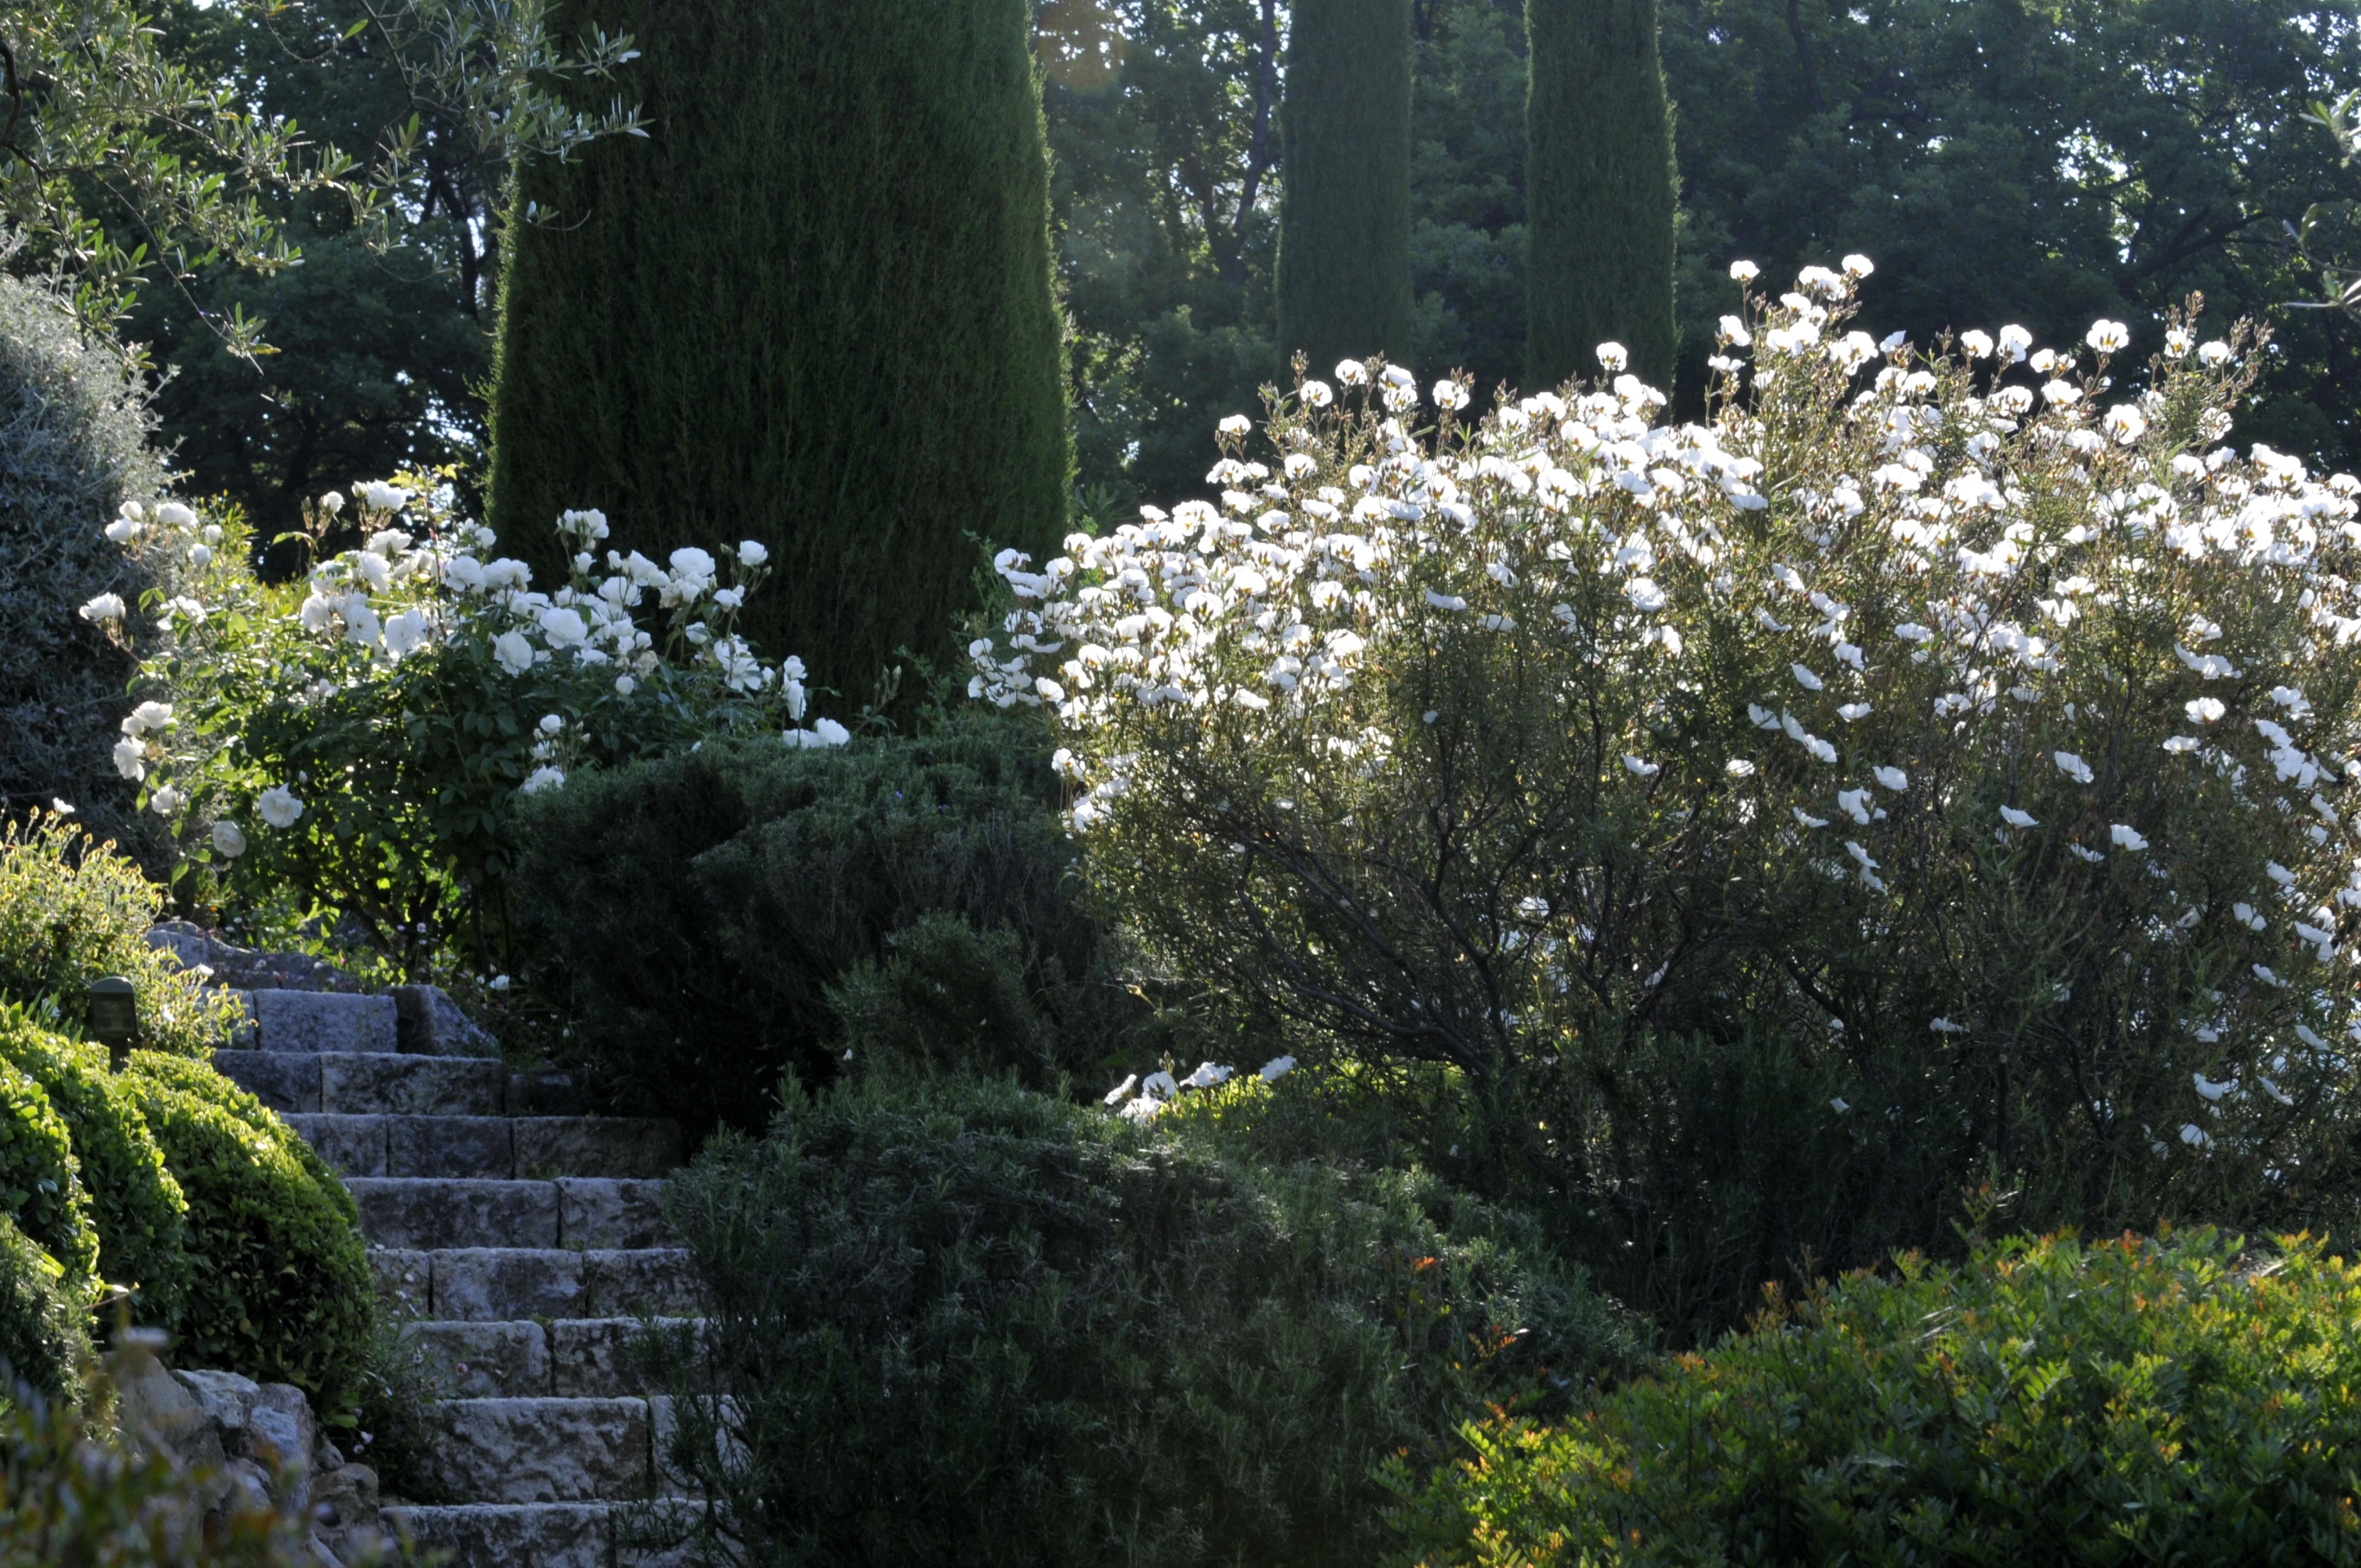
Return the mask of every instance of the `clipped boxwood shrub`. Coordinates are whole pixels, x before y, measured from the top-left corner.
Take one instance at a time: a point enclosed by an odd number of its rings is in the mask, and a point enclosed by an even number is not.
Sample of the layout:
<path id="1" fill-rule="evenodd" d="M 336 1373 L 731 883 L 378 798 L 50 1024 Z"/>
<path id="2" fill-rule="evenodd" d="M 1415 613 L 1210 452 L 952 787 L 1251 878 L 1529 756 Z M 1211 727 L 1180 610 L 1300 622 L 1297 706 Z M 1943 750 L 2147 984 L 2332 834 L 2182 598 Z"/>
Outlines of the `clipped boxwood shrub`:
<path id="1" fill-rule="evenodd" d="M 208 1066 L 155 1052 L 137 1051 L 121 1079 L 159 1144 L 186 1200 L 190 1274 L 178 1353 L 191 1364 L 235 1370 L 260 1381 L 284 1381 L 304 1388 L 324 1416 L 352 1407 L 369 1350 L 375 1308 L 355 1202 L 343 1185 L 306 1144 L 256 1099 Z"/>
<path id="2" fill-rule="evenodd" d="M 7 480 L 0 503 L 0 803 L 18 812 L 63 796 L 102 834 L 141 843 L 153 838 L 135 809 L 133 786 L 118 775 L 108 758 L 134 667 L 131 654 L 78 612 L 93 597 L 111 591 L 135 606 L 146 581 L 101 532 L 126 500 L 151 502 L 164 491 L 166 468 L 147 441 L 153 425 L 141 377 L 119 346 L 96 339 L 76 323 L 68 302 L 42 285 L 0 277 L 0 472 Z"/>
<path id="3" fill-rule="evenodd" d="M 1752 1330 L 1622 1388 L 1579 1422 L 1554 1429 L 1509 1419 L 1467 1431 L 1476 1453 L 1439 1474 L 1400 1514 L 1425 1564 L 1620 1564 L 1904 1563 L 2346 1563 L 2361 1559 L 2361 1525 L 2353 1509 L 2355 1443 L 2361 1442 L 2361 1271 L 2305 1237 L 2282 1240 L 2277 1256 L 2243 1256 L 2236 1240 L 2203 1231 L 2086 1245 L 2066 1236 L 1982 1245 L 1956 1270 L 1905 1255 L 1892 1273 L 1853 1275 L 1789 1305 L 1775 1297 Z"/>
<path id="4" fill-rule="evenodd" d="M 1018 719 L 963 720 L 920 740 L 862 738 L 840 749 L 786 750 L 775 742 L 708 746 L 690 754 L 575 779 L 524 803 L 514 898 L 535 990 L 564 1003 L 571 1032 L 556 1048 L 619 1108 L 673 1116 L 699 1132 L 721 1121 L 753 1129 L 766 1122 L 782 1072 L 824 1083 L 842 1058 L 830 989 L 862 965 L 917 967 L 893 983 L 920 986 L 977 977 L 975 947 L 936 927 L 914 933 L 930 916 L 974 927 L 994 959 L 1016 965 L 1014 977 L 980 977 L 994 992 L 957 1000 L 983 1016 L 1021 1003 L 1027 1021 L 1014 1035 L 972 1030 L 964 1044 L 990 1050 L 975 1066 L 1016 1069 L 1035 1082 L 1095 1065 L 1115 1048 L 1136 1004 L 1113 981 L 1105 936 L 1080 905 L 1073 849 L 1048 806 L 1057 791 L 1035 729 Z M 898 1037 L 922 1056 L 965 1047 L 918 1027 Z M 873 976 L 853 1011 L 873 1013 L 885 1003 Z"/>
<path id="5" fill-rule="evenodd" d="M 689 1399 L 671 1462 L 692 1470 L 720 1503 L 710 1526 L 730 1542 L 768 1544 L 764 1561 L 1061 1564 L 1368 1563 L 1384 1546 L 1373 1467 L 1398 1448 L 1439 1458 L 1457 1421 L 1550 1371 L 1572 1380 L 1629 1351 L 1620 1320 L 1575 1278 L 1488 1236 L 1471 1212 L 1428 1178 L 1313 1162 L 1274 1169 L 1224 1158 L 1212 1147 L 1001 1082 L 947 1077 L 925 1081 L 849 1079 L 816 1097 L 792 1096 L 767 1139 L 719 1136 L 673 1188 L 674 1216 L 692 1252 L 715 1327 L 683 1392 L 725 1393 L 737 1409 L 728 1467 Z"/>
<path id="6" fill-rule="evenodd" d="M 0 1401 L 9 1400 L 18 1382 L 53 1398 L 78 1392 L 93 1349 L 89 1316 L 83 1297 L 53 1256 L 29 1238 L 14 1222 L 0 1216 Z"/>
<path id="7" fill-rule="evenodd" d="M 90 1279 L 99 1272 L 99 1241 L 66 1121 L 37 1081 L 14 1066 L 0 1060 L 0 1209 L 76 1278 Z"/>
<path id="8" fill-rule="evenodd" d="M 186 1201 L 128 1087 L 110 1073 L 104 1047 L 46 1031 L 21 1007 L 0 1003 L 0 1057 L 38 1084 L 67 1126 L 99 1242 L 99 1273 L 111 1283 L 132 1288 L 135 1320 L 152 1326 L 173 1328 L 184 1305 L 188 1272 Z"/>
<path id="9" fill-rule="evenodd" d="M 206 991 L 175 956 L 149 946 L 145 933 L 162 915 L 163 894 L 129 858 L 88 836 L 66 818 L 45 812 L 0 826 L 0 1000 L 53 1003 L 70 1016 L 78 1013 L 84 990 L 93 978 L 119 973 L 134 982 L 142 1043 L 176 1055 L 201 1057 L 224 1042 L 243 1019 L 239 1003 L 226 991 Z"/>

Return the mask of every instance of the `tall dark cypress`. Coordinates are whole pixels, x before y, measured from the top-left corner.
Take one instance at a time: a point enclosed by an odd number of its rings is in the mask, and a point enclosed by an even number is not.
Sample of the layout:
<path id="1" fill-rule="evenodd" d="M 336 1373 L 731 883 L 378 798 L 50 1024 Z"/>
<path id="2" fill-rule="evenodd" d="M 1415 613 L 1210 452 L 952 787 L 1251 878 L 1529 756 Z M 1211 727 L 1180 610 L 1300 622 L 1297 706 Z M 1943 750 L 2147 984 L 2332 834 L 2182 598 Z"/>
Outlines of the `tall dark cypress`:
<path id="1" fill-rule="evenodd" d="M 1677 191 L 1672 118 L 1659 56 L 1657 0 L 1526 0 L 1530 66 L 1528 113 L 1528 379 L 1535 389 L 1600 371 L 1595 350 L 1603 342 L 1620 342 L 1629 350 L 1632 373 L 1669 392 L 1676 346 L 1674 299 L 1675 233 Z"/>
<path id="2" fill-rule="evenodd" d="M 1294 0 L 1282 120 L 1283 189 L 1276 291 L 1282 354 L 1304 350 L 1320 376 L 1341 356 L 1408 353 L 1412 323 L 1410 171 L 1412 75 L 1411 0 Z"/>
<path id="3" fill-rule="evenodd" d="M 561 16 L 561 34 L 592 24 L 632 33 L 643 55 L 626 88 L 642 100 L 652 132 L 529 171 L 520 194 L 555 220 L 514 225 L 504 280 L 492 413 L 491 520 L 508 547 L 562 575 L 554 521 L 565 508 L 602 508 L 618 548 L 649 553 L 751 537 L 770 546 L 774 575 L 741 623 L 767 656 L 800 653 L 840 711 L 870 699 L 902 646 L 954 664 L 956 622 L 973 604 L 982 545 L 1052 549 L 1062 535 L 1071 469 L 1060 320 L 1052 293 L 1045 149 L 1026 0 L 580 0 Z"/>

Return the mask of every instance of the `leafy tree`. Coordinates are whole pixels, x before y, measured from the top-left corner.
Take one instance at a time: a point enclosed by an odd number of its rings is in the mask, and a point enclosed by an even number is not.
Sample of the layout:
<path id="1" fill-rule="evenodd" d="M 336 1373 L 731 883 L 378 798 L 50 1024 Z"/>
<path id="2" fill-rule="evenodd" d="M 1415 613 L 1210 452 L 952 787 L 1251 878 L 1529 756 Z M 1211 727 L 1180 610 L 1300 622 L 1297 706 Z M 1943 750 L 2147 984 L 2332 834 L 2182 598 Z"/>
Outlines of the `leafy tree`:
<path id="1" fill-rule="evenodd" d="M 1524 104 L 1527 84 L 1521 0 L 1423 0 L 1413 14 L 1417 31 L 1413 159 L 1411 256 L 1418 305 L 1415 364 L 1423 371 L 1466 370 L 1479 394 L 1522 382 L 1525 323 Z"/>
<path id="2" fill-rule="evenodd" d="M 1595 368 L 1597 346 L 1611 340 L 1628 348 L 1631 368 L 1652 386 L 1671 386 L 1675 339 L 1673 292 L 1677 175 L 1672 156 L 1673 126 L 1657 48 L 1657 0 L 1528 0 L 1531 81 L 1527 122 L 1530 152 L 1527 373 L 1533 386 L 1550 386 Z"/>
<path id="3" fill-rule="evenodd" d="M 1384 353 L 1399 358 L 1411 347 L 1410 206 L 1411 17 L 1408 0 L 1295 0 L 1282 129 L 1287 169 L 1277 281 L 1281 348 L 1307 353 L 1317 375 L 1341 356 Z"/>

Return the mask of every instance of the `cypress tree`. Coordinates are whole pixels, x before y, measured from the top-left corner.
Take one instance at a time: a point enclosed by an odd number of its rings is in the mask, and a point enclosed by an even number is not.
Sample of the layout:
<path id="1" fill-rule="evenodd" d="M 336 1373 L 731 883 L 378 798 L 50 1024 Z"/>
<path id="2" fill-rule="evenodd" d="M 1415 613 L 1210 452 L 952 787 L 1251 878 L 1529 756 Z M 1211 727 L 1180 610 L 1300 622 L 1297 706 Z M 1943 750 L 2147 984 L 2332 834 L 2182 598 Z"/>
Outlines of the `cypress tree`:
<path id="1" fill-rule="evenodd" d="M 1597 345 L 1618 341 L 1629 349 L 1632 373 L 1669 392 L 1676 346 L 1674 308 L 1675 228 L 1677 195 L 1672 119 L 1659 54 L 1657 0 L 1526 0 L 1530 67 L 1528 110 L 1528 378 L 1536 387 L 1555 386 L 1571 376 L 1598 374 Z"/>
<path id="2" fill-rule="evenodd" d="M 1411 79 L 1411 0 L 1295 0 L 1281 127 L 1284 178 L 1276 290 L 1282 353 L 1306 351 L 1317 376 L 1342 356 L 1408 353 L 1412 326 L 1410 184 Z"/>
<path id="3" fill-rule="evenodd" d="M 1052 292 L 1045 144 L 1025 0 L 577 0 L 559 27 L 630 31 L 642 54 L 625 87 L 642 99 L 649 137 L 598 142 L 584 155 L 529 170 L 517 201 L 550 215 L 511 226 L 497 351 L 489 512 L 506 546 L 563 579 L 558 512 L 596 506 L 609 516 L 612 547 L 663 558 L 674 548 L 752 538 L 770 548 L 773 575 L 740 623 L 766 656 L 799 653 L 844 710 L 872 697 L 900 646 L 952 664 L 960 615 L 975 604 L 980 547 L 1053 551 L 1063 532 L 1071 467 L 1060 320 Z"/>

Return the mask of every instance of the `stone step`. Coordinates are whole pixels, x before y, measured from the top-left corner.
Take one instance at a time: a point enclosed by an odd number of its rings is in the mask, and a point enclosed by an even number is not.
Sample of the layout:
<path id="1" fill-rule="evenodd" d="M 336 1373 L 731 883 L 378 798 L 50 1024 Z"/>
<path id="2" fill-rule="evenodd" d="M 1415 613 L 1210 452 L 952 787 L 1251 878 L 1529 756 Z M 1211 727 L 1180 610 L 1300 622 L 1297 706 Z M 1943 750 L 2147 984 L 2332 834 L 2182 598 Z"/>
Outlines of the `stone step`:
<path id="1" fill-rule="evenodd" d="M 400 1010 L 395 997 L 302 990 L 258 989 L 246 992 L 257 1047 L 274 1053 L 394 1053 L 400 1049 Z"/>
<path id="2" fill-rule="evenodd" d="M 213 1054 L 214 1067 L 280 1113 L 373 1115 L 491 1116 L 502 1115 L 509 1073 L 498 1058 L 438 1058 L 382 1053 L 326 1052 L 314 1054 L 223 1049 Z"/>
<path id="3" fill-rule="evenodd" d="M 375 1248 L 369 1255 L 381 1296 L 399 1317 L 449 1321 L 483 1321 L 693 1316 L 698 1310 L 696 1279 L 687 1251 L 679 1248 L 602 1249 L 518 1249 L 478 1247 L 427 1251 Z"/>
<path id="4" fill-rule="evenodd" d="M 496 1503 L 545 1503 L 632 1499 L 651 1496 L 653 1484 L 652 1437 L 653 1418 L 649 1400 L 638 1398 L 512 1397 L 445 1399 L 427 1407 L 423 1415 L 433 1435 L 423 1445 L 423 1465 L 433 1484 L 446 1495 Z"/>
<path id="5" fill-rule="evenodd" d="M 437 1178 L 349 1178 L 346 1184 L 358 1205 L 362 1233 L 378 1246 L 426 1250 L 479 1247 L 627 1249 L 665 1246 L 676 1241 L 661 1214 L 664 1181 L 578 1177 L 543 1180 Z"/>
<path id="6" fill-rule="evenodd" d="M 638 1397 L 664 1391 L 651 1387 L 639 1364 L 636 1346 L 647 1325 L 641 1318 L 560 1319 L 546 1323 L 530 1321 L 453 1321 L 412 1322 L 401 1331 L 404 1343 L 416 1350 L 434 1388 L 451 1398 L 549 1396 L 563 1398 Z M 695 1328 L 697 1319 L 659 1320 L 666 1329 Z"/>
<path id="7" fill-rule="evenodd" d="M 423 1553 L 445 1553 L 447 1568 L 675 1568 L 691 1561 L 685 1552 L 650 1553 L 620 1544 L 632 1534 L 633 1518 L 643 1510 L 660 1513 L 668 1504 L 621 1508 L 604 1502 L 539 1504 L 473 1504 L 438 1507 L 389 1506 L 381 1515 L 389 1527 L 407 1533 Z"/>
<path id="8" fill-rule="evenodd" d="M 346 1176 L 547 1179 L 566 1176 L 654 1179 L 677 1167 L 685 1157 L 685 1140 L 676 1124 L 649 1119 L 583 1117 L 385 1116 L 296 1113 L 285 1118 L 332 1166 Z"/>

